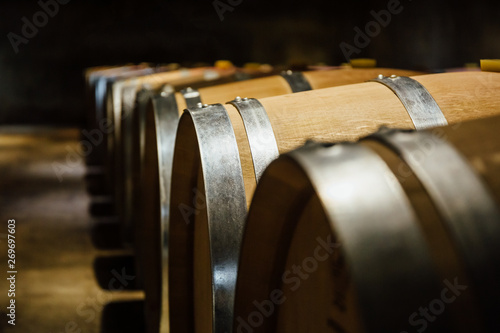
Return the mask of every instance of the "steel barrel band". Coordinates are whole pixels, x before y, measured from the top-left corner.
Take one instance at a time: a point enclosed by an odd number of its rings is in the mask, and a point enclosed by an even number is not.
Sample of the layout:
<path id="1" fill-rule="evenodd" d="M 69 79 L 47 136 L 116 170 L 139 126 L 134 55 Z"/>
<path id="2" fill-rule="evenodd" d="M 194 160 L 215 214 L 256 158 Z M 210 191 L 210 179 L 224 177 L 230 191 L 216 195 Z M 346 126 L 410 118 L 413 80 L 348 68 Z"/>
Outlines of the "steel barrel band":
<path id="1" fill-rule="evenodd" d="M 192 108 L 196 107 L 199 103 L 202 103 L 200 92 L 196 89 L 194 89 L 190 87 L 183 89 L 180 92 L 183 96 L 185 100 L 187 107 L 188 108 Z"/>
<path id="2" fill-rule="evenodd" d="M 257 105 L 245 109 L 254 99 L 235 99 L 225 107 L 235 130 L 243 171 L 247 197 L 252 194 L 252 177 L 254 182 L 265 176 L 260 170 L 276 157 L 276 151 L 259 152 L 251 147 L 254 139 L 267 142 L 260 134 L 251 134 L 252 121 L 259 123 L 255 129 L 261 129 L 268 120 L 269 136 L 281 151 L 286 151 L 302 140 L 312 136 L 342 138 L 350 139 L 363 133 L 367 135 L 374 130 L 368 128 L 375 123 L 379 126 L 385 123 L 386 119 L 392 120 L 392 123 L 404 128 L 412 128 L 414 125 L 402 103 L 390 90 L 377 83 L 368 82 L 356 85 L 304 92 L 283 97 L 260 98 Z M 447 81 L 451 76 L 423 76 L 421 81 L 431 92 L 435 93 L 436 82 L 442 78 Z M 455 123 L 459 117 L 458 112 L 460 108 L 450 101 L 444 104 L 444 111 Z M 205 169 L 193 176 L 183 191 L 191 190 L 196 183 L 195 179 L 205 178 Z M 187 129 L 190 125 L 184 120 L 185 125 L 178 143 L 192 135 Z M 212 215 L 200 209 L 199 215 L 206 220 L 199 222 L 211 224 Z M 177 211 L 180 202 L 190 204 L 193 197 L 192 193 L 190 198 L 176 201 L 170 208 Z M 254 117 L 260 113 L 266 115 L 266 122 L 258 120 L 246 118 L 247 115 Z M 193 295 L 184 294 L 188 297 L 195 297 L 194 303 L 204 294 L 195 290 Z M 179 161 L 184 158 L 185 146 L 175 147 L 179 149 Z M 230 181 L 226 174 L 222 173 L 218 176 L 221 183 Z M 186 176 L 179 163 L 176 177 Z M 211 279 L 216 280 L 223 275 L 211 271 Z M 202 238 L 196 236 L 190 240 L 197 246 Z M 438 91 L 436 98 L 441 101 L 445 98 L 444 94 Z M 181 253 L 179 257 L 188 263 L 194 259 L 184 257 Z M 179 181 L 174 180 L 177 192 L 181 186 Z M 199 329 L 203 328 L 201 316 L 196 315 L 196 319 L 200 318 Z M 232 238 L 232 234 L 227 232 L 222 238 Z M 300 127 L 298 119 L 303 121 L 307 126 Z M 196 169 L 187 160 L 190 171 Z M 178 316 L 179 312 L 173 311 L 172 317 Z M 370 97 L 381 96 L 373 102 Z M 342 124 L 342 120 L 349 123 L 349 127 Z M 362 108 L 357 107 L 357 103 L 364 103 Z M 314 107 L 307 108 L 308 103 L 313 103 Z M 193 146 L 191 149 L 197 150 L 202 148 Z M 218 129 L 211 129 L 212 133 L 216 133 Z M 377 117 L 369 117 L 370 112 Z M 313 117 L 323 117 L 321 121 Z M 213 159 L 218 160 L 217 155 L 213 155 Z M 174 265 L 170 271 L 174 275 Z M 258 164 L 266 159 L 267 163 Z M 343 100 L 344 104 L 335 102 Z M 197 261 L 203 261 L 201 256 Z M 178 215 L 174 220 L 179 221 Z M 250 167 L 253 174 L 250 176 Z M 193 313 L 191 309 L 186 312 Z M 198 221 L 198 216 L 193 219 Z M 195 274 L 190 276 L 200 277 Z M 363 91 L 368 91 L 368 95 Z M 381 112 L 385 109 L 386 113 Z"/>
<path id="3" fill-rule="evenodd" d="M 204 189 L 202 194 L 208 217 L 209 259 L 211 266 L 209 270 L 212 281 L 212 291 L 213 307 L 211 315 L 212 328 L 214 332 L 230 332 L 232 325 L 235 286 L 239 254 L 239 246 L 243 231 L 243 227 L 247 208 L 245 190 L 238 149 L 232 125 L 226 110 L 220 103 L 212 105 L 203 105 L 197 108 L 186 109 L 182 117 L 190 117 L 194 126 L 199 149 L 200 166 L 203 171 L 202 185 L 198 184 L 196 190 Z M 204 226 L 196 226 L 201 222 L 195 222 L 198 213 L 194 213 L 186 224 L 195 224 L 195 228 Z M 178 286 L 169 279 L 171 293 Z M 171 316 L 170 321 L 177 319 L 175 315 Z M 177 206 L 171 213 L 178 213 Z M 198 199 L 193 196 L 193 203 Z M 172 254 L 169 259 L 175 259 Z M 173 247 L 170 252 L 177 248 Z"/>
<path id="4" fill-rule="evenodd" d="M 234 332 L 254 329 L 263 332 L 285 331 L 300 332 L 309 327 L 317 331 L 382 332 L 391 331 L 468 332 L 472 329 L 483 332 L 495 332 L 497 327 L 495 318 L 498 308 L 498 261 L 500 249 L 496 240 L 500 234 L 498 170 L 500 163 L 492 160 L 500 148 L 498 142 L 483 146 L 481 139 L 495 137 L 500 121 L 498 117 L 490 119 L 475 120 L 461 124 L 460 131 L 451 126 L 422 131 L 382 129 L 353 143 L 322 144 L 311 143 L 283 155 L 271 163 L 258 184 L 248 215 L 242 246 L 236 293 Z M 470 138 L 485 136 L 472 142 Z M 405 172 L 404 164 L 411 172 Z"/>
<path id="5" fill-rule="evenodd" d="M 269 119 L 263 106 L 255 99 L 251 99 L 238 97 L 228 103 L 236 107 L 242 118 L 250 145 L 256 178 L 258 180 L 269 163 L 273 160 L 278 157 L 279 153 Z M 389 87 L 400 99 L 412 118 L 414 124 L 417 129 L 448 124 L 438 105 L 423 85 L 410 78 L 397 76 L 385 77 L 381 75 L 376 79 L 370 81 L 379 82 Z M 293 92 L 312 90 L 304 76 L 299 72 L 286 71 L 281 74 L 291 85 Z M 270 144 L 266 147 L 262 148 L 262 142 L 259 145 L 259 140 L 264 142 Z M 422 114 L 426 110 L 430 110 L 426 115 Z M 304 89 L 299 88 L 302 85 Z"/>
<path id="6" fill-rule="evenodd" d="M 289 87 L 281 77 L 276 76 L 268 78 L 252 80 L 253 82 L 248 82 L 248 85 L 242 83 L 227 85 L 223 85 L 216 87 L 200 88 L 199 91 L 200 95 L 203 95 L 203 101 L 212 101 L 217 99 L 215 98 L 227 98 L 225 97 L 220 97 L 230 94 L 231 89 L 227 89 L 230 87 L 243 93 L 247 91 L 258 94 L 256 95 L 262 97 L 284 94 L 289 92 Z M 178 213 L 180 206 L 182 211 L 181 214 L 189 215 L 193 212 L 190 207 L 186 207 L 185 204 L 196 207 L 196 205 L 191 205 L 191 200 L 195 198 L 191 198 L 179 203 L 162 205 L 159 209 L 161 210 L 161 215 L 166 214 L 172 216 L 172 210 L 176 211 L 174 214 L 174 218 L 170 221 L 177 221 L 178 217 L 175 213 Z M 183 307 L 177 305 L 177 299 L 172 295 L 178 293 L 182 290 L 186 292 L 183 296 L 184 299 L 189 298 L 188 293 L 190 293 L 191 286 L 184 288 L 180 288 L 178 283 L 172 294 L 171 288 L 166 288 L 162 287 L 164 291 L 167 289 L 171 292 L 170 296 L 176 300 L 170 301 L 170 304 L 176 304 L 175 309 L 172 309 L 175 313 L 171 315 L 174 325 L 182 315 L 180 315 L 178 309 L 183 309 Z M 252 163 L 252 167 L 257 170 L 263 170 L 266 165 L 276 156 L 276 151 L 272 152 L 269 157 L 265 157 L 262 159 L 263 154 L 254 150 L 253 154 L 251 158 L 255 161 L 255 165 Z M 317 81 L 315 82 L 315 86 L 319 87 L 339 84 L 334 75 L 329 75 L 326 71 L 317 77 Z M 257 143 L 267 145 L 269 140 L 269 144 L 266 150 L 273 146 L 272 143 L 276 141 L 273 135 L 271 125 L 268 130 L 263 132 L 259 131 L 258 133 L 267 133 L 265 136 L 258 135 Z M 139 243 L 145 243 L 141 246 L 150 248 L 153 247 L 153 243 L 156 244 L 157 240 L 156 234 L 150 232 L 147 237 L 141 237 L 144 239 Z M 156 268 L 156 264 L 150 266 L 149 261 L 152 256 L 146 256 L 145 258 L 141 256 L 141 262 L 149 262 L 143 266 L 147 266 L 143 269 L 149 271 L 148 275 L 154 275 L 156 271 L 160 270 L 160 268 Z M 185 97 L 180 93 L 176 93 L 176 100 L 180 111 L 184 108 L 187 101 Z M 177 247 L 171 242 L 162 245 L 160 250 L 164 252 L 170 252 L 170 249 Z M 374 74 L 371 72 L 361 72 L 362 78 L 356 78 L 355 80 L 362 82 Z M 148 223 L 150 222 L 144 224 L 144 229 L 153 230 L 153 226 L 160 223 Z M 206 197 L 202 187 L 199 187 L 200 191 L 195 193 L 195 197 Z M 222 239 L 227 238 L 231 238 L 231 241 L 239 242 L 233 235 L 227 235 L 225 236 L 221 236 Z M 150 196 L 154 192 L 145 189 L 143 196 Z M 250 141 L 253 136 L 249 132 L 245 138 L 245 140 Z M 146 287 L 147 290 L 153 289 L 145 293 L 148 294 L 155 293 L 153 288 Z M 203 215 L 200 213 L 205 207 L 202 209 L 195 209 L 196 214 Z M 232 121 L 237 121 L 234 117 L 234 111 L 230 116 Z M 169 274 L 175 274 L 175 269 L 171 268 Z M 242 124 L 244 124 L 247 129 L 248 126 L 248 121 L 243 121 Z M 233 182 L 234 181 L 227 176 L 226 181 L 229 182 Z M 173 237 L 179 238 L 181 237 L 176 237 L 169 233 L 169 239 Z M 177 176 L 172 178 L 172 182 L 175 183 Z M 163 282 L 165 283 L 168 279 L 164 275 Z M 341 76 L 345 74 L 343 71 L 338 71 Z M 147 296 L 146 299 L 150 299 L 155 298 L 152 296 Z M 176 146 L 179 141 L 184 139 L 177 138 Z M 194 189 L 195 185 L 190 185 L 190 189 Z M 258 121 L 260 125 L 265 124 L 260 120 Z M 185 220 L 185 216 L 181 216 L 181 220 Z M 336 74 L 336 71 L 333 71 L 329 74 Z M 201 107 L 197 103 L 195 108 Z M 230 108 L 236 109 L 232 104 Z M 141 228 L 137 222 L 136 227 Z M 256 162 L 263 161 L 260 165 Z M 243 119 L 239 113 L 239 119 Z M 186 240 L 186 242 L 190 242 L 193 240 Z M 246 199 L 248 200 L 249 196 L 247 194 Z M 189 310 L 183 313 L 192 312 Z M 211 214 L 208 219 L 212 219 Z M 153 306 L 151 312 L 155 309 Z M 164 268 L 162 271 L 167 272 Z M 260 115 L 259 119 L 263 119 Z M 238 197 L 236 193 L 234 197 Z M 171 222 L 169 227 L 172 227 Z M 203 107 L 204 103 L 200 105 Z M 185 156 L 179 158 L 183 159 Z M 161 314 L 164 316 L 165 312 Z M 181 148 L 180 151 L 184 151 Z M 212 311 L 206 311 L 207 313 Z M 201 318 L 198 315 L 197 318 Z M 152 238 L 153 242 L 150 241 Z"/>
<path id="7" fill-rule="evenodd" d="M 478 291 L 481 302 L 485 307 L 483 311 L 487 314 L 490 327 L 495 327 L 496 315 L 500 308 L 500 289 L 497 284 L 500 279 L 500 270 L 491 270 L 497 263 L 500 253 L 500 249 L 496 235 L 500 235 L 500 212 L 488 188 L 468 163 L 456 150 L 452 145 L 429 132 L 414 132 L 385 129 L 376 133 L 372 137 L 393 149 L 410 167 L 420 180 L 436 204 L 448 228 L 453 235 L 467 264 L 470 268 L 472 277 Z"/>
<path id="8" fill-rule="evenodd" d="M 281 73 L 281 75 L 287 82 L 290 86 L 291 89 L 293 93 L 305 91 L 312 90 L 311 84 L 308 81 L 305 77 L 301 72 L 296 72 L 289 70 Z"/>
<path id="9" fill-rule="evenodd" d="M 379 74 L 378 78 L 371 80 L 373 82 L 378 82 L 386 86 L 394 92 L 402 102 L 409 114 L 414 124 L 416 129 L 423 129 L 431 127 L 448 125 L 448 123 L 437 103 L 424 86 L 417 81 L 408 77 L 398 76 L 394 75 L 387 77 Z"/>
<path id="10" fill-rule="evenodd" d="M 256 180 L 258 181 L 265 169 L 272 161 L 278 157 L 279 153 L 275 137 L 273 132 L 271 123 L 263 106 L 257 99 L 236 97 L 235 99 L 227 103 L 236 107 L 243 121 L 248 140 L 250 147 Z"/>
<path id="11" fill-rule="evenodd" d="M 366 326 L 373 332 L 401 332 L 408 315 L 417 306 L 427 301 L 425 293 L 418 294 L 414 291 L 419 286 L 425 285 L 429 291 L 439 292 L 439 286 L 436 282 L 431 258 L 425 248 L 425 241 L 416 224 L 416 216 L 406 197 L 402 188 L 383 160 L 375 153 L 369 149 L 360 145 L 348 143 L 332 145 L 311 144 L 290 153 L 289 156 L 298 162 L 310 179 L 327 214 L 332 227 L 340 239 L 356 285 L 363 286 L 358 299 L 360 310 L 364 317 Z M 418 271 L 419 281 L 396 286 L 392 283 L 399 280 L 410 281 Z M 377 306 L 380 302 L 380 294 L 388 300 L 386 308 Z M 362 248 L 358 245 L 369 241 L 370 247 Z M 386 239 L 396 237 L 398 241 L 388 243 Z M 385 321 L 387 311 L 393 315 Z M 406 258 L 414 258 L 414 262 L 408 262 Z M 370 220 L 378 222 L 371 224 L 365 222 Z M 397 271 L 391 270 L 395 266 L 399 267 Z M 408 300 L 410 294 L 412 299 Z"/>
<path id="12" fill-rule="evenodd" d="M 155 118 L 156 129 L 156 133 L 159 133 L 157 140 L 158 160 L 159 173 L 160 203 L 161 207 L 167 207 L 170 201 L 170 182 L 172 171 L 173 151 L 177 126 L 179 121 L 178 112 L 174 89 L 170 86 L 167 86 L 162 89 L 161 93 L 153 98 L 153 106 Z M 163 282 L 167 279 L 168 265 L 168 227 L 169 221 L 168 210 L 164 211 L 162 209 L 160 232 L 160 243 L 162 247 L 161 256 L 161 278 Z M 168 329 L 169 325 L 168 308 L 169 310 L 167 283 L 161 283 L 161 302 L 160 331 L 164 331 Z"/>

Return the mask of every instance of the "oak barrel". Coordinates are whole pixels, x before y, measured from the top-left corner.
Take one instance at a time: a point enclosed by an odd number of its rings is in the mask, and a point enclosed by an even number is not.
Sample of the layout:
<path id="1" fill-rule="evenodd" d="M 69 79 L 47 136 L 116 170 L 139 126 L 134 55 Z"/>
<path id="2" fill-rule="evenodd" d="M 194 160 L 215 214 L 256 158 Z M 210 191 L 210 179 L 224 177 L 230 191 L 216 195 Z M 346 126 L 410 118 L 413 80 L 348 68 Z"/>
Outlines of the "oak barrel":
<path id="1" fill-rule="evenodd" d="M 147 111 L 148 122 L 145 131 L 146 135 L 145 146 L 136 151 L 133 160 L 138 161 L 145 160 L 144 166 L 137 167 L 142 175 L 134 178 L 133 184 L 138 184 L 132 192 L 136 194 L 127 202 L 133 202 L 138 204 L 132 216 L 132 220 L 141 223 L 136 223 L 137 251 L 143 272 L 146 295 L 146 312 L 151 318 L 148 322 L 153 322 L 151 331 L 156 331 L 155 324 L 161 318 L 161 332 L 168 329 L 168 303 L 167 272 L 168 236 L 170 169 L 176 126 L 172 127 L 164 120 L 166 114 L 173 119 L 173 115 L 182 110 L 186 105 L 184 96 L 179 93 L 174 94 L 170 91 L 163 91 L 163 96 L 151 97 Z M 292 93 L 292 86 L 282 75 L 198 89 L 202 103 L 224 102 L 233 98 L 238 95 L 262 97 L 279 94 Z M 365 81 L 376 76 L 381 73 L 388 75 L 395 74 L 404 75 L 421 74 L 417 72 L 389 69 L 339 69 L 327 71 L 304 72 L 303 75 L 312 88 L 319 88 Z M 169 111 L 154 105 L 176 106 Z M 167 127 L 175 129 L 170 134 L 165 132 Z M 137 138 L 134 142 L 141 142 Z"/>
<path id="2" fill-rule="evenodd" d="M 403 130 L 382 129 L 358 142 L 331 144 L 310 143 L 278 158 L 267 168 L 258 185 L 249 211 L 243 238 L 237 284 L 233 332 L 424 332 L 498 332 L 497 314 L 500 308 L 500 278 L 498 238 L 500 234 L 500 143 L 496 138 L 500 125 L 499 116 L 416 132 Z"/>
<path id="3" fill-rule="evenodd" d="M 234 289 L 241 239 L 246 211 L 256 185 L 257 163 L 261 162 L 251 149 L 252 142 L 248 137 L 240 114 L 232 104 L 189 109 L 180 119 L 175 146 L 168 219 L 162 228 L 168 236 L 168 258 L 169 302 L 176 305 L 170 308 L 170 324 L 173 331 L 199 331 L 211 326 L 213 331 L 231 331 L 233 313 Z M 500 102 L 495 95 L 500 87 L 499 74 L 478 72 L 423 75 L 407 79 L 394 77 L 389 80 L 405 82 L 403 86 L 405 93 L 398 97 L 388 86 L 379 82 L 370 82 L 260 99 L 260 104 L 270 125 L 275 151 L 267 157 L 295 149 L 309 139 L 325 141 L 338 141 L 355 140 L 376 130 L 381 125 L 411 129 L 422 125 L 420 116 L 408 112 L 414 107 L 425 113 L 432 104 L 437 113 L 428 116 L 438 118 L 437 124 L 445 122 L 450 124 L 500 114 Z M 256 135 L 261 147 L 274 147 L 268 137 L 259 137 L 262 132 Z M 417 92 L 407 88 L 406 84 L 419 87 Z M 426 101 L 425 107 L 420 107 L 419 101 Z M 388 78 L 380 77 L 386 83 Z"/>

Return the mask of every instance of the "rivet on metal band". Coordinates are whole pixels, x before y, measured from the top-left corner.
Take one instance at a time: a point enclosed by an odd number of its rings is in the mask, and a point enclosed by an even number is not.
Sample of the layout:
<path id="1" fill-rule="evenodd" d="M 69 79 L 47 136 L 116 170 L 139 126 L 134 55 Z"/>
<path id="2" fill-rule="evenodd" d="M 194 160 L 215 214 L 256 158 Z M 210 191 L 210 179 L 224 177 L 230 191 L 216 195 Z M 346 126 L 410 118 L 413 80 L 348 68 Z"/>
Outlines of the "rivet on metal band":
<path id="1" fill-rule="evenodd" d="M 152 100 L 154 110 L 155 124 L 157 136 L 157 146 L 159 177 L 160 198 L 161 216 L 161 238 L 162 260 L 162 282 L 161 286 L 162 294 L 162 310 L 160 320 L 160 332 L 166 332 L 169 328 L 169 320 L 168 313 L 164 310 L 169 308 L 168 287 L 168 248 L 170 212 L 169 208 L 170 202 L 170 183 L 172 175 L 173 157 L 177 127 L 179 120 L 179 113 L 174 91 L 173 87 L 167 85 L 163 87 L 161 92 L 153 97 Z"/>
<path id="2" fill-rule="evenodd" d="M 432 96 L 422 84 L 415 80 L 408 77 L 402 77 L 394 75 L 387 77 L 380 75 L 377 78 L 369 81 L 378 82 L 390 88 L 398 97 L 406 109 L 413 122 L 416 129 L 423 129 L 431 127 L 444 126 L 448 124 L 447 121 L 438 105 Z"/>
<path id="3" fill-rule="evenodd" d="M 291 88 L 293 93 L 312 90 L 312 88 L 310 84 L 301 72 L 294 72 L 290 70 L 281 73 L 281 76 L 287 81 Z"/>
<path id="4" fill-rule="evenodd" d="M 230 119 L 225 108 L 220 104 L 213 104 L 185 110 L 190 113 L 195 129 L 198 143 L 204 182 L 209 230 L 211 263 L 213 311 L 212 316 L 213 332 L 231 332 L 232 328 L 237 271 L 244 224 L 247 212 L 246 197 L 242 170 L 236 138 Z"/>
<path id="5" fill-rule="evenodd" d="M 489 325 L 496 325 L 498 313 L 500 309 L 500 289 L 498 285 L 500 278 L 500 270 L 497 265 L 500 257 L 500 247 L 497 237 L 500 233 L 500 212 L 487 187 L 461 154 L 447 142 L 428 132 L 415 132 L 384 129 L 371 136 L 393 149 L 406 162 L 418 178 L 436 205 L 448 230 L 452 235 L 464 257 L 482 304 L 487 305 L 483 310 L 488 316 Z"/>
<path id="6" fill-rule="evenodd" d="M 202 102 L 201 101 L 201 97 L 199 91 L 190 87 L 183 89 L 180 92 L 183 96 L 185 100 L 188 109 L 189 108 L 196 108 L 197 104 Z"/>
<path id="7" fill-rule="evenodd" d="M 331 146 L 311 143 L 287 154 L 299 163 L 310 179 L 330 221 L 331 228 L 337 235 L 341 243 L 358 295 L 358 303 L 368 332 L 398 332 L 407 329 L 408 317 L 420 304 L 425 304 L 433 294 L 439 295 L 440 287 L 424 236 L 419 229 L 416 216 L 401 186 L 387 165 L 375 152 L 360 144 L 343 143 Z M 380 295 L 384 295 L 384 299 L 389 307 L 380 307 Z"/>
<path id="8" fill-rule="evenodd" d="M 243 121 L 249 144 L 252 157 L 255 175 L 257 182 L 268 165 L 279 156 L 278 148 L 272 127 L 266 111 L 262 105 L 257 99 L 237 97 L 228 103 L 233 105 L 239 112 Z"/>

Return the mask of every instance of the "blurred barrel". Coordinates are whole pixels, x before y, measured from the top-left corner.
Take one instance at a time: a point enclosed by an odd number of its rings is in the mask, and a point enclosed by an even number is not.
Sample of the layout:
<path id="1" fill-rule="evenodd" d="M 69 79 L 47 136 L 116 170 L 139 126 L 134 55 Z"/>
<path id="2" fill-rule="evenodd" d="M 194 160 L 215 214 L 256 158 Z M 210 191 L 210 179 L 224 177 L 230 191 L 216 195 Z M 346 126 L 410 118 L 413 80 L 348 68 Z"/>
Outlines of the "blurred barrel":
<path id="1" fill-rule="evenodd" d="M 380 68 L 378 69 L 342 69 L 296 73 L 285 72 L 281 75 L 197 89 L 188 89 L 176 94 L 169 87 L 156 96 L 150 96 L 149 107 L 145 112 L 148 120 L 146 126 L 139 120 L 134 122 L 145 130 L 136 130 L 140 137 L 142 132 L 146 133 L 144 146 L 132 151 L 132 161 L 139 161 L 129 174 L 133 185 L 124 207 L 134 207 L 133 214 L 126 214 L 135 224 L 136 250 L 142 273 L 146 295 L 146 311 L 152 332 L 157 331 L 155 326 L 161 320 L 161 331 L 168 329 L 168 297 L 167 278 L 168 230 L 171 170 L 174 140 L 176 136 L 177 124 L 171 123 L 189 103 L 191 107 L 199 103 L 225 102 L 238 96 L 262 97 L 287 94 L 297 91 L 327 87 L 366 81 L 380 74 L 414 75 L 419 72 Z M 185 214 L 191 214 L 193 208 L 185 207 Z M 214 123 L 213 131 L 218 132 L 218 125 Z M 141 142 L 141 138 L 133 138 L 134 143 Z M 195 197 L 202 201 L 204 200 L 196 193 Z M 141 167 L 140 161 L 145 161 Z"/>
<path id="2" fill-rule="evenodd" d="M 209 326 L 215 331 L 231 331 L 234 295 L 240 244 L 247 207 L 263 168 L 279 154 L 299 147 L 308 139 L 327 141 L 355 140 L 376 130 L 381 125 L 411 129 L 453 123 L 500 114 L 500 106 L 496 93 L 500 87 L 499 74 L 478 72 L 425 75 L 412 78 L 380 77 L 376 81 L 317 90 L 257 100 L 235 101 L 225 106 L 217 105 L 189 109 L 180 119 L 175 146 L 169 206 L 158 208 L 150 205 L 147 209 L 157 212 L 156 217 L 164 215 L 163 222 L 164 237 L 168 236 L 168 258 L 169 302 L 176 305 L 170 308 L 171 330 L 206 330 Z M 148 188 L 154 193 L 152 183 Z"/>
<path id="3" fill-rule="evenodd" d="M 166 73 L 158 73 L 133 78 L 116 83 L 114 87 L 116 94 L 111 117 L 116 125 L 113 134 L 113 142 L 108 145 L 108 164 L 113 181 L 117 213 L 124 226 L 123 240 L 127 243 L 132 243 L 133 236 L 132 223 L 133 217 L 132 208 L 134 204 L 132 199 L 134 171 L 139 169 L 142 153 L 138 150 L 143 146 L 145 126 L 145 109 L 149 100 L 166 85 L 176 90 L 180 90 L 188 87 L 192 90 L 198 87 L 202 87 L 249 79 L 247 78 L 263 76 L 272 73 L 272 68 L 266 68 L 262 71 L 258 69 L 244 69 L 233 67 L 226 68 L 210 67 L 183 69 Z"/>
<path id="4" fill-rule="evenodd" d="M 497 314 L 500 309 L 500 245 L 500 142 L 497 138 L 500 127 L 500 116 L 417 132 L 383 129 L 357 143 L 320 144 L 310 143 L 280 157 L 267 168 L 257 187 L 249 212 L 243 237 L 237 284 L 233 332 L 456 332 L 498 332 Z"/>
<path id="5" fill-rule="evenodd" d="M 123 210 L 124 225 L 131 226 L 132 220 L 140 219 L 140 213 L 135 214 L 129 209 L 137 205 L 133 202 L 139 202 L 142 195 L 139 190 L 141 168 L 144 152 L 144 134 L 146 130 L 153 131 L 154 123 L 150 124 L 148 129 L 146 129 L 144 112 L 149 99 L 153 98 L 155 93 L 158 93 L 158 84 L 166 81 L 155 79 L 156 86 L 141 84 L 147 88 L 140 92 L 140 97 L 135 98 L 136 104 L 124 100 L 122 110 L 117 112 L 122 116 L 122 126 L 127 135 L 121 135 L 116 130 L 117 142 L 121 140 L 121 156 L 116 156 L 112 153 L 108 154 L 115 164 L 114 169 L 118 207 Z M 213 103 L 230 100 L 238 95 L 245 96 L 254 96 L 258 98 L 287 94 L 291 93 L 295 90 L 304 87 L 296 87 L 296 81 L 300 81 L 301 73 L 294 72 L 262 78 L 195 89 L 196 86 L 204 82 L 193 82 L 194 89 L 190 87 L 175 93 L 175 100 L 169 103 L 181 114 L 186 107 L 188 102 L 192 101 L 194 95 L 200 103 Z M 380 74 L 389 75 L 417 75 L 423 73 L 412 71 L 382 68 L 362 69 L 344 69 L 304 72 L 302 79 L 306 82 L 310 89 L 314 89 L 363 82 Z M 133 85 L 130 91 L 123 90 L 123 94 L 132 97 L 136 92 L 137 84 Z M 144 77 L 143 81 L 147 81 L 164 74 L 156 74 Z M 177 90 L 181 82 L 177 81 L 170 81 L 170 85 Z M 175 138 L 175 131 L 173 131 L 168 138 Z M 251 75 L 259 75 L 254 71 L 250 71 Z M 155 103 L 150 103 L 152 109 Z M 155 152 L 155 146 L 150 150 Z M 158 100 L 163 99 L 157 95 Z M 186 80 L 181 83 L 186 85 Z"/>
<path id="6" fill-rule="evenodd" d="M 101 166 L 105 164 L 106 158 L 106 150 L 107 140 L 106 135 L 110 124 L 107 118 L 107 99 L 113 82 L 127 77 L 147 74 L 153 72 L 153 69 L 145 65 L 132 65 L 119 67 L 88 69 L 85 74 L 88 100 L 87 129 L 85 136 L 89 141 L 95 142 L 95 146 L 91 153 L 87 158 L 88 165 L 97 165 Z"/>
<path id="7" fill-rule="evenodd" d="M 380 74 L 388 76 L 390 75 L 407 76 L 418 75 L 424 73 L 413 71 L 383 68 L 377 68 L 359 69 L 346 68 L 340 69 L 313 71 L 299 72 L 284 72 L 283 75 L 278 75 L 242 82 L 225 85 L 220 85 L 199 89 L 200 101 L 207 104 L 225 102 L 234 98 L 237 96 L 246 97 L 260 98 L 283 95 L 307 90 L 318 89 L 363 82 L 375 77 Z M 184 110 L 187 106 L 183 94 L 179 93 L 176 96 L 176 101 L 180 110 Z M 301 90 L 302 86 L 298 86 L 301 82 L 301 75 L 309 87 Z"/>
<path id="8" fill-rule="evenodd" d="M 204 81 L 215 81 L 220 78 L 226 78 L 231 76 L 236 72 L 235 68 L 221 70 L 216 68 L 208 67 L 200 67 L 202 68 L 182 69 L 170 71 L 166 68 L 155 69 L 157 73 L 145 73 L 141 75 L 130 76 L 119 80 L 114 81 L 107 96 L 106 117 L 110 124 L 111 131 L 106 144 L 106 161 L 105 165 L 108 171 L 109 178 L 111 182 L 110 187 L 116 192 L 115 186 L 121 186 L 121 182 L 114 181 L 122 178 L 121 170 L 122 154 L 123 148 L 121 145 L 123 139 L 122 136 L 123 130 L 126 133 L 131 131 L 131 126 L 132 112 L 135 106 L 137 92 L 143 87 L 147 87 L 150 89 L 157 89 L 167 83 L 179 86 L 194 84 Z"/>
<path id="9" fill-rule="evenodd" d="M 151 68 L 146 64 L 135 65 L 115 67 L 107 67 L 88 69 L 85 73 L 87 92 L 88 109 L 87 116 L 87 124 L 86 128 L 82 130 L 82 142 L 84 142 L 87 150 L 85 154 L 85 158 L 87 166 L 86 178 L 87 190 L 92 195 L 101 195 L 100 199 L 103 204 L 104 211 L 108 211 L 110 215 L 114 213 L 113 203 L 113 199 L 109 196 L 112 192 L 109 185 L 109 175 L 106 171 L 107 151 L 107 145 L 109 140 L 109 136 L 113 130 L 111 122 L 107 119 L 108 98 L 114 82 L 128 77 L 148 74 L 153 73 L 155 69 Z"/>

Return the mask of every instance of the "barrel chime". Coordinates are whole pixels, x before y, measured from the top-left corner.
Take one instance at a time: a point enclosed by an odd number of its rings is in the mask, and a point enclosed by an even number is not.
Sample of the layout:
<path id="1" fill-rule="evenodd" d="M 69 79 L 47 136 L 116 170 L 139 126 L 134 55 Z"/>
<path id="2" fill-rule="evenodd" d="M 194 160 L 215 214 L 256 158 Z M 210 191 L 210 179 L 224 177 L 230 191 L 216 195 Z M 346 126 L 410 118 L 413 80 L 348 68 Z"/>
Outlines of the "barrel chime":
<path id="1" fill-rule="evenodd" d="M 89 97 L 89 131 L 102 131 L 105 139 L 87 160 L 96 180 L 91 193 L 112 198 L 114 212 L 120 219 L 123 243 L 134 250 L 138 277 L 145 293 L 146 332 L 235 332 L 498 332 L 497 315 L 500 311 L 500 177 L 500 98 L 500 74 L 495 73 L 496 62 L 484 61 L 484 70 L 434 74 L 383 68 L 323 67 L 299 72 L 261 66 L 240 69 L 220 61 L 216 66 L 186 69 L 171 65 L 153 67 L 148 64 L 89 69 L 86 74 Z"/>

